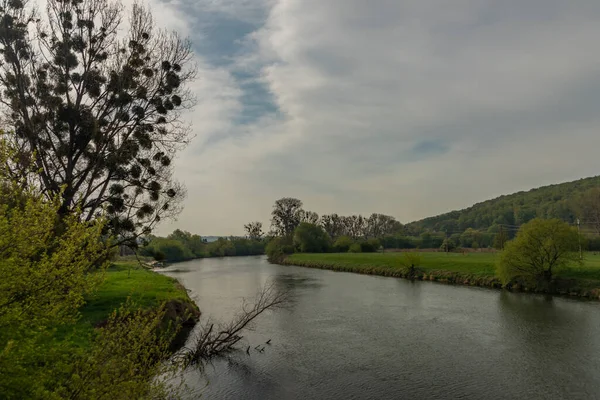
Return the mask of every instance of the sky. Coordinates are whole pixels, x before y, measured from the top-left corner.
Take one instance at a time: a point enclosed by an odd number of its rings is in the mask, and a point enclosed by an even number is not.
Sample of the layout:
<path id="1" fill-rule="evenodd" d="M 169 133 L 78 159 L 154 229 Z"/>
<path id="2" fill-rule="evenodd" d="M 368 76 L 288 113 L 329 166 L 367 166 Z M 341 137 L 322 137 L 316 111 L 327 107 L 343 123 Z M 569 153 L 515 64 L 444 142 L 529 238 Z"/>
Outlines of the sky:
<path id="1" fill-rule="evenodd" d="M 268 225 L 273 202 L 282 197 L 301 198 L 306 209 L 319 213 L 360 214 L 382 213 L 392 215 L 403 223 L 461 208 L 504 194 L 600 174 L 600 2 L 596 0 L 292 0 L 151 0 L 150 4 L 160 26 L 176 30 L 192 39 L 199 74 L 192 87 L 198 102 L 193 112 L 185 116 L 196 137 L 175 161 L 175 175 L 187 188 L 187 197 L 180 218 L 160 224 L 158 234 L 165 234 L 177 228 L 204 235 L 242 235 L 244 223 L 256 220 Z"/>

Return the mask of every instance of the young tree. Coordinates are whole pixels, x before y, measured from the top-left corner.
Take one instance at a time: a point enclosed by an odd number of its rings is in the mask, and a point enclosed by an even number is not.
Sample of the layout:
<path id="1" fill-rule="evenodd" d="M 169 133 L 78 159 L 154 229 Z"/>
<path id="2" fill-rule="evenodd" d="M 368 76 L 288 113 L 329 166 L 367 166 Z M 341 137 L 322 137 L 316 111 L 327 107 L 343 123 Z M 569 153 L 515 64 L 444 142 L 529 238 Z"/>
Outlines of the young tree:
<path id="1" fill-rule="evenodd" d="M 293 240 L 294 244 L 301 252 L 310 253 L 320 253 L 328 250 L 330 243 L 330 239 L 326 232 L 318 225 L 303 222 L 298 225 L 295 231 Z"/>
<path id="2" fill-rule="evenodd" d="M 505 285 L 517 278 L 528 280 L 543 280 L 549 283 L 557 269 L 563 268 L 579 260 L 578 248 L 579 238 L 577 231 L 564 222 L 557 219 L 535 219 L 522 225 L 515 239 L 506 243 L 505 250 L 501 253 L 497 267 L 498 275 Z"/>
<path id="3" fill-rule="evenodd" d="M 271 225 L 271 229 L 275 235 L 286 237 L 293 235 L 294 231 L 301 221 L 303 214 L 302 203 L 299 199 L 291 198 L 281 198 L 275 202 L 272 213 Z"/>
<path id="4" fill-rule="evenodd" d="M 262 227 L 262 223 L 257 221 L 253 222 L 251 222 L 245 225 L 244 226 L 244 231 L 245 229 L 247 235 L 246 235 L 250 240 L 254 240 L 257 241 L 262 239 L 263 235 Z"/>
<path id="5" fill-rule="evenodd" d="M 149 231 L 160 219 L 175 214 L 184 189 L 171 178 L 171 159 L 190 139 L 190 131 L 181 119 L 181 111 L 191 106 L 194 100 L 185 85 L 194 78 L 190 43 L 176 34 L 157 29 L 149 11 L 138 4 L 131 9 L 126 31 L 122 35 L 124 8 L 119 2 L 110 0 L 48 0 L 46 10 L 40 14 L 26 1 L 1 0 L 0 5 L 0 52 L 3 56 L 0 73 L 3 90 L 0 102 L 6 107 L 5 119 L 14 131 L 4 135 L 21 157 L 7 166 L 14 179 L 25 179 L 31 186 L 39 187 L 47 199 L 60 198 L 59 215 L 64 216 L 79 211 L 84 220 L 90 221 L 100 215 L 105 216 L 110 232 L 136 247 L 136 237 Z"/>

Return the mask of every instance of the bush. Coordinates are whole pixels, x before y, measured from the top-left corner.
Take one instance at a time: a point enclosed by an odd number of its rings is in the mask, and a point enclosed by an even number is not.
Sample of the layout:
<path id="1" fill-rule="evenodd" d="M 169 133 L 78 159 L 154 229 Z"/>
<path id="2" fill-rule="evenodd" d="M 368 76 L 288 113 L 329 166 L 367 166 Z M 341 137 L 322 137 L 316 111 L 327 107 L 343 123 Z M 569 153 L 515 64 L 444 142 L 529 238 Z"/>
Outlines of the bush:
<path id="1" fill-rule="evenodd" d="M 286 238 L 276 237 L 271 240 L 267 245 L 265 251 L 267 255 L 269 261 L 276 262 L 280 260 L 287 255 L 294 253 L 294 248 L 291 243 L 290 239 Z"/>
<path id="2" fill-rule="evenodd" d="M 353 243 L 349 248 L 348 252 L 351 253 L 360 253 L 362 252 L 362 248 L 361 244 L 357 243 Z"/>
<path id="3" fill-rule="evenodd" d="M 377 239 L 372 238 L 367 240 L 363 241 L 360 242 L 361 250 L 363 252 L 367 252 L 365 253 L 371 252 L 375 252 L 380 248 L 381 244 L 381 242 Z"/>
<path id="4" fill-rule="evenodd" d="M 456 247 L 456 243 L 451 239 L 445 239 L 440 247 L 440 249 L 446 252 L 448 252 L 453 251 Z"/>
<path id="5" fill-rule="evenodd" d="M 347 236 L 340 236 L 335 242 L 333 246 L 334 251 L 337 252 L 348 252 L 350 248 L 354 243 L 353 239 Z"/>
<path id="6" fill-rule="evenodd" d="M 542 219 L 535 219 L 521 226 L 515 239 L 507 243 L 499 259 L 497 266 L 497 274 L 505 285 L 517 279 L 532 282 L 550 282 L 556 270 L 566 267 L 571 264 L 579 261 L 578 247 L 579 243 L 579 236 L 576 230 L 564 222 L 557 219 L 546 220 Z"/>
<path id="7" fill-rule="evenodd" d="M 294 232 L 293 242 L 295 247 L 304 253 L 318 253 L 327 252 L 330 246 L 330 239 L 328 235 L 321 227 L 314 224 L 302 222 L 298 226 Z"/>
<path id="8" fill-rule="evenodd" d="M 143 254 L 148 254 L 160 261 L 165 260 L 171 262 L 175 262 L 187 260 L 194 258 L 194 256 L 190 250 L 180 242 L 174 239 L 154 238 L 143 252 Z M 158 259 L 162 258 L 162 260 Z"/>

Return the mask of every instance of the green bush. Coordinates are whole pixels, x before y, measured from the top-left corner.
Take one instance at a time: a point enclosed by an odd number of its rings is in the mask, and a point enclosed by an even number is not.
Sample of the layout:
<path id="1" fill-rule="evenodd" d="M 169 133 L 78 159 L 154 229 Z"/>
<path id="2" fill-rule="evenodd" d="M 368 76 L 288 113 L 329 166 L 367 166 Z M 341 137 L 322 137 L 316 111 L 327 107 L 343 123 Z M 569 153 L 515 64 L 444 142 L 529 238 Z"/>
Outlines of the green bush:
<path id="1" fill-rule="evenodd" d="M 293 242 L 295 247 L 301 252 L 306 253 L 319 253 L 328 252 L 330 245 L 330 239 L 327 233 L 319 226 L 314 224 L 303 222 L 298 225 L 294 232 Z"/>
<path id="2" fill-rule="evenodd" d="M 340 236 L 335 242 L 333 246 L 334 251 L 337 252 L 348 252 L 350 248 L 354 243 L 353 239 L 347 236 Z"/>
<path id="3" fill-rule="evenodd" d="M 291 243 L 290 239 L 277 237 L 271 240 L 267 245 L 265 251 L 270 262 L 271 261 L 277 261 L 289 254 L 294 254 L 294 247 Z"/>
<path id="4" fill-rule="evenodd" d="M 361 252 L 369 253 L 370 252 L 375 252 L 380 248 L 381 244 L 381 242 L 377 239 L 374 238 L 363 241 L 360 242 L 361 250 Z"/>
<path id="5" fill-rule="evenodd" d="M 349 248 L 348 252 L 351 253 L 360 253 L 362 252 L 362 248 L 361 244 L 357 243 L 353 243 Z"/>

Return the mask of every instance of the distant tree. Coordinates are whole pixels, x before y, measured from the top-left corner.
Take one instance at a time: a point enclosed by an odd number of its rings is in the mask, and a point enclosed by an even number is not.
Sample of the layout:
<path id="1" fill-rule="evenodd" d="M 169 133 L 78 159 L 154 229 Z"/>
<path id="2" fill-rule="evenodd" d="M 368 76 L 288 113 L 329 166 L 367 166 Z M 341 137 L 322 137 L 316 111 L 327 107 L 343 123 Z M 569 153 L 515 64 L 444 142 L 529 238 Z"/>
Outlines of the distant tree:
<path id="1" fill-rule="evenodd" d="M 427 232 L 425 232 L 420 235 L 421 239 L 421 248 L 431 248 L 432 246 L 432 237 L 431 233 Z"/>
<path id="2" fill-rule="evenodd" d="M 341 221 L 343 226 L 343 234 L 351 237 L 355 239 L 359 238 L 363 238 L 367 236 L 366 227 L 367 229 L 367 220 L 360 215 L 354 215 L 350 216 L 341 217 Z"/>
<path id="3" fill-rule="evenodd" d="M 300 214 L 300 221 L 313 224 L 317 224 L 319 220 L 319 215 L 315 212 L 309 211 L 305 211 L 303 210 Z"/>
<path id="4" fill-rule="evenodd" d="M 583 193 L 576 202 L 576 206 L 579 214 L 584 223 L 592 227 L 596 233 L 600 235 L 600 187 L 595 187 Z"/>
<path id="5" fill-rule="evenodd" d="M 341 236 L 334 242 L 333 247 L 335 252 L 348 252 L 349 248 L 354 244 L 354 240 L 348 236 Z"/>
<path id="6" fill-rule="evenodd" d="M 329 215 L 323 215 L 320 220 L 320 225 L 328 234 L 332 239 L 338 238 L 340 235 L 346 234 L 342 220 L 343 219 L 339 215 L 334 213 Z"/>
<path id="7" fill-rule="evenodd" d="M 293 239 L 295 247 L 304 253 L 318 253 L 325 252 L 329 249 L 330 243 L 330 239 L 326 232 L 318 225 L 303 222 L 298 225 L 295 231 Z"/>
<path id="8" fill-rule="evenodd" d="M 172 179 L 171 159 L 190 139 L 190 129 L 181 121 L 181 112 L 192 105 L 193 98 L 186 86 L 195 76 L 190 43 L 174 33 L 158 30 L 149 11 L 135 3 L 129 15 L 129 23 L 124 24 L 122 4 L 109 0 L 48 0 L 38 13 L 31 1 L 2 1 L 0 12 L 0 48 L 3 58 L 0 68 L 0 83 L 3 89 L 0 101 L 4 106 L 4 123 L 14 131 L 3 135 L 21 156 L 7 168 L 15 179 L 25 180 L 32 187 L 39 187 L 47 199 L 60 198 L 59 216 L 80 213 L 86 222 L 103 215 L 108 220 L 107 229 L 122 241 L 136 247 L 135 238 L 150 231 L 161 219 L 177 213 L 179 202 L 184 194 L 183 188 Z"/>
<path id="9" fill-rule="evenodd" d="M 244 229 L 246 232 L 246 236 L 251 240 L 261 240 L 263 236 L 262 226 L 262 222 L 254 221 L 256 222 L 251 222 L 245 225 L 244 224 Z"/>
<path id="10" fill-rule="evenodd" d="M 302 203 L 299 199 L 291 198 L 281 198 L 275 202 L 272 212 L 271 227 L 272 232 L 276 235 L 285 237 L 293 235 L 294 231 L 301 221 L 303 214 Z"/>
<path id="11" fill-rule="evenodd" d="M 397 233 L 402 229 L 402 225 L 393 217 L 388 215 L 374 213 L 366 220 L 365 235 L 366 237 L 380 238 L 384 236 L 392 234 Z"/>
<path id="12" fill-rule="evenodd" d="M 453 240 L 449 238 L 446 239 L 445 238 L 440 248 L 442 250 L 445 252 L 449 252 L 455 249 L 456 247 L 456 242 Z"/>
<path id="13" fill-rule="evenodd" d="M 551 281 L 554 273 L 558 270 L 579 261 L 578 248 L 579 239 L 577 231 L 566 223 L 556 219 L 545 220 L 541 219 L 535 219 L 521 226 L 515 239 L 507 243 L 499 259 L 497 270 L 498 275 L 505 285 L 516 279 L 521 279 L 533 281 Z"/>
<path id="14" fill-rule="evenodd" d="M 508 242 L 509 238 L 507 232 L 503 229 L 504 230 L 499 230 L 497 234 L 494 236 L 493 247 L 496 249 L 500 250 L 504 249 L 505 244 Z"/>

